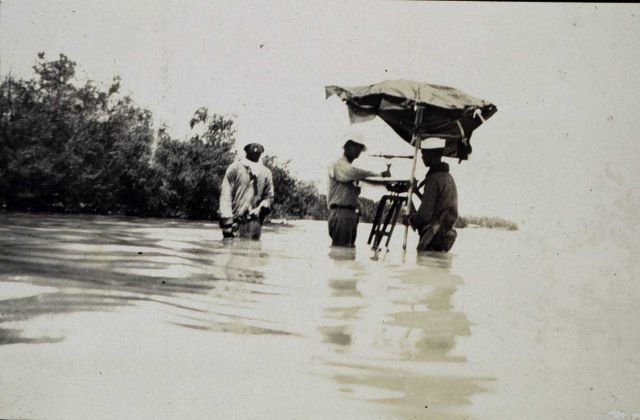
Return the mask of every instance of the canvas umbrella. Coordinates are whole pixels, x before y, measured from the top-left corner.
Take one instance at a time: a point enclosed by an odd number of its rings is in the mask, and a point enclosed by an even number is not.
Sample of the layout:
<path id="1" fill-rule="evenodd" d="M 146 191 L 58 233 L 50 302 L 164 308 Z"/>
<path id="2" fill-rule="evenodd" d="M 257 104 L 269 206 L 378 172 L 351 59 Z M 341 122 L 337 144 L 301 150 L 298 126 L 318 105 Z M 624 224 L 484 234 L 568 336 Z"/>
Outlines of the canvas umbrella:
<path id="1" fill-rule="evenodd" d="M 409 211 L 415 177 L 415 170 L 418 152 L 422 140 L 435 137 L 445 140 L 443 156 L 457 158 L 461 161 L 467 159 L 472 150 L 470 140 L 473 131 L 498 111 L 495 105 L 467 94 L 454 88 L 405 80 L 390 80 L 371 85 L 353 87 L 325 86 L 326 99 L 335 94 L 347 104 L 351 123 L 367 121 L 380 116 L 402 139 L 414 146 L 414 153 L 406 211 Z M 406 227 L 402 249 L 406 249 L 408 226 Z"/>

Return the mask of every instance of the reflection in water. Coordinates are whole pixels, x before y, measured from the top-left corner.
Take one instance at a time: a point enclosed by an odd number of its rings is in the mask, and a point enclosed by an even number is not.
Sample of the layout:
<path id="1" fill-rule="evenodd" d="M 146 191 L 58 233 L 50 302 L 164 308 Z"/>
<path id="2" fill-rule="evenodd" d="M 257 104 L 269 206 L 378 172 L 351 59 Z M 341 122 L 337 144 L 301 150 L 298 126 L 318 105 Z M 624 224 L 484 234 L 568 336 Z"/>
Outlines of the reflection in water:
<path id="1" fill-rule="evenodd" d="M 56 343 L 62 341 L 62 338 L 49 337 L 29 338 L 22 336 L 22 331 L 18 329 L 10 329 L 0 328 L 0 345 L 5 344 L 29 344 L 52 343 Z"/>
<path id="2" fill-rule="evenodd" d="M 277 287 L 264 285 L 259 267 L 268 259 L 268 254 L 259 250 L 259 242 L 239 240 L 227 245 L 211 237 L 211 227 L 202 223 L 129 219 L 83 216 L 68 217 L 3 214 L 0 225 L 0 281 L 56 287 L 25 297 L 0 300 L 0 325 L 42 316 L 79 312 L 110 311 L 126 306 L 154 304 L 167 314 L 169 322 L 187 327 L 244 333 L 286 333 L 269 328 L 269 322 L 255 317 L 252 309 L 260 300 L 254 297 L 261 294 L 277 294 Z M 64 332 L 58 331 L 51 337 L 24 337 L 19 328 L 1 328 L 0 344 L 38 343 L 64 340 Z"/>
<path id="3" fill-rule="evenodd" d="M 470 335 L 470 326 L 467 317 L 453 308 L 452 298 L 462 279 L 450 272 L 453 257 L 449 254 L 435 253 L 418 255 L 414 269 L 389 264 L 379 267 L 382 272 L 373 277 L 366 275 L 366 270 L 357 264 L 351 263 L 341 277 L 327 279 L 331 297 L 325 310 L 323 324 L 319 329 L 323 342 L 331 345 L 318 358 L 333 371 L 332 378 L 340 385 L 339 389 L 345 397 L 378 402 L 395 415 L 413 418 L 459 418 L 455 410 L 469 404 L 471 395 L 483 391 L 481 378 L 428 373 L 437 369 L 439 363 L 466 363 L 466 357 L 454 354 L 457 337 Z M 344 262 L 334 258 L 335 264 L 340 265 Z"/>
<path id="4" fill-rule="evenodd" d="M 399 276 L 406 293 L 401 294 L 400 299 L 396 299 L 397 311 L 389 315 L 392 320 L 386 324 L 396 326 L 403 330 L 405 339 L 399 341 L 404 344 L 403 356 L 415 360 L 426 360 L 448 362 L 465 362 L 466 358 L 459 356 L 453 356 L 449 354 L 455 346 L 456 337 L 470 335 L 469 322 L 464 314 L 452 310 L 451 299 L 458 285 L 462 284 L 462 278 L 450 273 L 452 256 L 440 253 L 433 256 L 418 255 L 416 263 L 422 270 Z"/>
<path id="5" fill-rule="evenodd" d="M 270 282 L 260 269 L 266 265 L 270 258 L 268 253 L 263 251 L 261 242 L 244 239 L 236 239 L 232 241 L 224 241 L 225 247 L 212 263 L 211 270 L 220 274 L 215 277 L 219 279 L 205 299 L 215 305 L 208 305 L 205 311 L 197 316 L 192 316 L 178 325 L 188 327 L 216 331 L 241 333 L 286 335 L 293 334 L 269 316 L 268 307 L 276 296 L 282 295 L 278 285 Z"/>
<path id="6" fill-rule="evenodd" d="M 368 367 L 361 373 L 349 373 L 336 374 L 334 378 L 337 382 L 345 386 L 341 391 L 350 394 L 354 397 L 377 402 L 386 406 L 385 410 L 390 416 L 408 418 L 461 419 L 470 417 L 460 408 L 470 404 L 470 396 L 485 390 L 479 384 L 482 379 L 474 378 L 417 374 L 407 370 Z"/>
<path id="7" fill-rule="evenodd" d="M 356 259 L 356 248 L 338 247 L 331 247 L 329 252 L 329 256 L 332 260 L 337 261 L 352 261 Z"/>
<path id="8" fill-rule="evenodd" d="M 465 356 L 456 352 L 457 339 L 471 334 L 468 318 L 455 308 L 452 300 L 463 279 L 451 273 L 453 257 L 447 254 L 420 255 L 414 262 L 398 263 L 391 254 L 380 253 L 373 262 L 365 249 L 329 248 L 324 223 L 267 229 L 260 242 L 246 240 L 220 241 L 218 229 L 207 223 L 80 216 L 38 216 L 19 214 L 0 214 L 0 288 L 0 346 L 5 349 L 20 345 L 54 346 L 70 341 L 89 314 L 106 313 L 127 321 L 130 313 L 142 314 L 143 322 L 162 322 L 162 326 L 143 324 L 160 336 L 168 325 L 175 326 L 185 337 L 216 336 L 228 332 L 224 344 L 238 337 L 261 340 L 259 349 L 282 346 L 296 348 L 277 369 L 289 369 L 304 382 L 330 384 L 333 401 L 374 406 L 375 417 L 460 418 L 471 397 L 485 388 L 483 378 L 452 376 L 447 367 L 465 365 Z M 76 317 L 66 328 L 59 328 L 56 320 L 64 315 Z M 201 368 L 218 364 L 206 351 Z M 3 295 L 9 287 L 17 290 Z M 45 320 L 32 329 L 37 320 Z"/>

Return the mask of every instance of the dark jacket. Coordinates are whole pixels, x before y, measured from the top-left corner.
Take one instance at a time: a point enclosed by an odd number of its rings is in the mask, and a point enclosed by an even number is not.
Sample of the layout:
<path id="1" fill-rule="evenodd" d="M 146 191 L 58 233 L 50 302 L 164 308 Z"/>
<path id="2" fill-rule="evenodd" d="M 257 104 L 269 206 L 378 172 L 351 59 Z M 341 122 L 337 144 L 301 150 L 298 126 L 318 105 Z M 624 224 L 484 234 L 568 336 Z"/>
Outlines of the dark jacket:
<path id="1" fill-rule="evenodd" d="M 438 251 L 448 251 L 452 246 L 457 234 L 453 226 L 458 217 L 458 201 L 456 185 L 449 171 L 449 167 L 447 163 L 442 162 L 430 168 L 425 178 L 425 186 L 421 204 L 418 210 L 410 219 L 411 226 L 420 233 L 420 241 L 418 247 L 419 251 L 433 250 Z"/>

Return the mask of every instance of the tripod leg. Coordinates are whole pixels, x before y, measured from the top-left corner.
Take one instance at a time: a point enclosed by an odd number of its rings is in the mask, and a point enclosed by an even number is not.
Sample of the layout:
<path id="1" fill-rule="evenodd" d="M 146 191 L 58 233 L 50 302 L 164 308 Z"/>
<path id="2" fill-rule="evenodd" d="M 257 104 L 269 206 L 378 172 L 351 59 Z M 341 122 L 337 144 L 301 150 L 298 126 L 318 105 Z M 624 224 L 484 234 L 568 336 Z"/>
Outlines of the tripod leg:
<path id="1" fill-rule="evenodd" d="M 397 218 L 404 203 L 405 203 L 406 199 L 405 197 L 397 197 L 395 201 L 394 199 L 392 226 L 391 224 L 391 229 L 388 235 L 385 247 L 388 248 L 392 233 L 393 233 L 397 220 Z"/>
<path id="2" fill-rule="evenodd" d="M 396 197 L 392 195 L 388 199 L 391 203 L 385 215 L 383 224 L 379 231 L 377 242 L 377 246 L 379 247 L 383 237 L 387 236 L 388 238 L 389 233 L 388 228 L 392 218 L 396 204 Z M 388 239 L 387 242 L 388 244 Z"/>
<path id="3" fill-rule="evenodd" d="M 374 218 L 370 234 L 368 239 L 367 244 L 370 244 L 374 236 L 377 240 L 380 224 L 386 205 L 387 196 L 383 196 L 380 201 L 377 209 Z M 374 249 L 378 246 L 374 241 Z"/>
<path id="4" fill-rule="evenodd" d="M 396 201 L 394 197 L 391 201 L 392 201 L 391 205 L 388 212 L 387 211 L 382 230 L 385 235 L 387 232 L 387 228 L 391 220 L 394 208 L 396 204 Z"/>
<path id="5" fill-rule="evenodd" d="M 381 223 L 387 210 L 387 203 L 389 200 L 389 196 L 385 194 L 380 201 L 380 217 L 378 220 L 378 225 L 376 229 L 376 236 L 373 242 L 373 248 L 377 250 L 380 246 L 380 242 L 382 242 L 382 238 L 384 235 L 384 225 Z"/>

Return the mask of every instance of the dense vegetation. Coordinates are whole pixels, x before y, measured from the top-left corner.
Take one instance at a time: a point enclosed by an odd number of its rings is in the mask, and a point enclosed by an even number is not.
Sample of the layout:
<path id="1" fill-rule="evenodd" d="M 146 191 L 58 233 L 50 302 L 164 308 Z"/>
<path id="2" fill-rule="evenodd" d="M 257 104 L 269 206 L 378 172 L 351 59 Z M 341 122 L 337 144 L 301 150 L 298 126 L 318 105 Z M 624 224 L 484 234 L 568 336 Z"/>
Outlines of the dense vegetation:
<path id="1" fill-rule="evenodd" d="M 506 230 L 511 231 L 515 231 L 519 229 L 516 223 L 497 217 L 488 217 L 484 216 L 480 217 L 476 216 L 467 216 L 463 217 L 459 217 L 455 225 L 456 228 L 477 227 Z"/>
<path id="2" fill-rule="evenodd" d="M 107 88 L 90 81 L 81 84 L 76 77 L 76 63 L 61 54 L 57 60 L 47 61 L 41 52 L 34 67 L 35 77 L 29 80 L 18 80 L 9 75 L 0 82 L 0 207 L 12 210 L 77 212 L 205 219 L 216 219 L 221 180 L 228 165 L 236 159 L 233 120 L 201 108 L 196 110 L 189 123 L 193 134 L 182 140 L 173 138 L 164 126 L 154 130 L 151 112 L 137 106 L 131 98 L 120 94 L 120 80 L 116 77 Z M 327 218 L 326 197 L 320 194 L 313 183 L 297 180 L 291 172 L 287 162 L 281 162 L 274 156 L 266 155 L 262 162 L 272 170 L 275 189 L 274 218 Z M 456 226 L 475 225 L 515 230 L 518 226 L 501 218 L 460 218 Z M 378 203 L 360 197 L 361 221 L 372 221 Z"/>
<path id="3" fill-rule="evenodd" d="M 194 134 L 183 140 L 174 139 L 164 127 L 154 130 L 151 112 L 137 106 L 130 97 L 119 95 L 120 81 L 116 77 L 110 86 L 103 88 L 91 81 L 81 84 L 76 78 L 76 63 L 61 55 L 57 60 L 47 61 L 41 52 L 34 67 L 35 77 L 29 80 L 18 80 L 10 76 L 4 77 L 0 86 L 0 207 L 18 210 L 111 213 L 148 216 L 215 219 L 217 215 L 219 188 L 226 167 L 236 159 L 233 120 L 210 112 L 205 108 L 198 109 L 189 123 Z M 276 189 L 275 215 L 282 217 L 309 217 L 322 218 L 326 216 L 325 201 L 312 183 L 299 181 L 291 174 L 286 163 L 280 163 L 274 156 L 267 156 L 264 163 L 273 170 Z"/>

